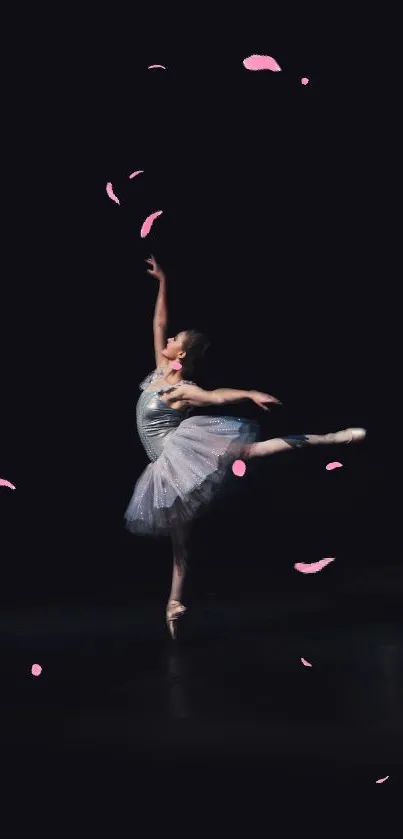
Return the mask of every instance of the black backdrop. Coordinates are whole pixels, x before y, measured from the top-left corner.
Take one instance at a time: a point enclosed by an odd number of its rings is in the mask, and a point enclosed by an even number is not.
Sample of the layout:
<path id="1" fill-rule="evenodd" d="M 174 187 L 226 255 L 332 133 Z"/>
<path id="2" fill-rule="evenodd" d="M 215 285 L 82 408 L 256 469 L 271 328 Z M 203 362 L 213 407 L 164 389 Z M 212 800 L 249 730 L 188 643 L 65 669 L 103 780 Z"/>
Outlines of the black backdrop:
<path id="1" fill-rule="evenodd" d="M 283 454 L 252 465 L 244 479 L 234 479 L 231 499 L 223 499 L 195 530 L 191 582 L 195 593 L 253 590 L 305 592 L 292 564 L 335 555 L 339 562 L 310 582 L 317 592 L 345 583 L 375 575 L 400 574 L 400 559 L 388 543 L 381 423 L 384 409 L 385 316 L 393 307 L 388 260 L 386 192 L 392 141 L 385 136 L 391 63 L 375 62 L 365 20 L 358 33 L 305 11 L 285 25 L 262 18 L 212 23 L 209 11 L 190 18 L 156 9 L 155 18 L 79 21 L 48 21 L 54 36 L 33 45 L 28 19 L 22 32 L 11 26 L 7 36 L 15 46 L 12 80 L 4 95 L 6 162 L 3 181 L 4 229 L 1 476 L 16 484 L 16 492 L 1 488 L 3 607 L 103 601 L 112 605 L 135 596 L 165 596 L 170 574 L 169 545 L 129 536 L 123 529 L 123 515 L 135 482 L 147 460 L 136 437 L 135 412 L 139 381 L 153 368 L 152 313 L 157 290 L 142 261 L 153 252 L 168 276 L 172 331 L 194 327 L 206 330 L 213 341 L 200 383 L 210 386 L 255 387 L 277 395 L 285 405 L 267 415 L 245 405 L 242 412 L 261 420 L 262 436 L 362 425 L 370 430 L 364 446 Z M 256 52 L 273 54 L 283 72 L 251 73 L 242 68 L 243 57 Z M 163 209 L 147 240 L 140 240 L 140 226 L 147 213 Z M 111 203 L 104 190 L 111 180 L 122 205 Z M 324 465 L 338 456 L 345 468 L 328 474 Z M 149 63 L 165 63 L 167 70 L 146 70 Z M 127 177 L 136 168 L 146 172 L 132 181 Z"/>

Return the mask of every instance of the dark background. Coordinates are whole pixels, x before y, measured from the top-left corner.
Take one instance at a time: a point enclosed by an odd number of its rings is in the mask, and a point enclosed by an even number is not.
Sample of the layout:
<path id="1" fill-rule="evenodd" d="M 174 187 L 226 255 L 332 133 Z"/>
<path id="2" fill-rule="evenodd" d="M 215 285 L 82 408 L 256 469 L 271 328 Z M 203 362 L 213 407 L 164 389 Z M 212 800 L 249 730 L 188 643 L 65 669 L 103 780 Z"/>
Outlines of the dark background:
<path id="1" fill-rule="evenodd" d="M 387 344 L 393 314 L 392 279 L 388 275 L 386 180 L 387 155 L 384 119 L 388 112 L 387 66 L 379 60 L 374 69 L 368 33 L 357 40 L 352 26 L 343 36 L 323 18 L 301 16 L 299 37 L 283 23 L 260 35 L 258 22 L 229 38 L 202 19 L 191 26 L 191 36 L 166 39 L 163 25 L 175 29 L 175 16 L 159 17 L 154 25 L 142 21 L 141 31 L 126 31 L 122 20 L 113 20 L 106 41 L 102 21 L 82 22 L 71 38 L 71 27 L 34 52 L 22 38 L 19 45 L 20 76 L 8 102 L 4 261 L 9 266 L 3 280 L 3 349 L 2 474 L 17 486 L 16 493 L 1 489 L 2 540 L 6 557 L 2 595 L 6 603 L 121 596 L 144 585 L 152 593 L 165 592 L 170 572 L 169 546 L 131 537 L 123 531 L 123 515 L 135 482 L 147 462 L 136 435 L 135 412 L 139 381 L 153 368 L 152 317 L 157 285 L 145 272 L 144 258 L 153 252 L 168 274 L 171 332 L 192 327 L 204 329 L 213 341 L 200 384 L 269 390 L 285 403 L 267 415 L 243 403 L 242 412 L 261 421 L 262 437 L 288 432 L 324 432 L 354 424 L 369 428 L 364 446 L 280 455 L 253 465 L 217 516 L 208 515 L 198 530 L 191 581 L 214 589 L 222 575 L 224 587 L 253 584 L 254 574 L 267 574 L 267 587 L 298 586 L 292 562 L 336 555 L 338 562 L 312 586 L 327 586 L 352 575 L 363 581 L 370 574 L 400 573 L 400 558 L 387 545 L 390 526 L 385 527 L 384 443 L 380 423 L 390 396 L 386 382 L 391 360 Z M 247 72 L 241 63 L 246 55 L 258 51 L 274 54 L 283 72 Z M 156 208 L 164 211 L 145 241 L 138 236 L 143 218 Z M 106 181 L 112 181 L 122 206 L 111 203 L 105 192 Z M 344 469 L 327 474 L 325 463 L 340 458 Z M 149 63 L 164 63 L 169 70 L 146 70 Z M 138 179 L 127 179 L 134 169 L 146 170 Z"/>
<path id="2" fill-rule="evenodd" d="M 171 751 L 159 767 L 158 784 L 152 768 L 117 767 L 116 751 L 139 747 L 140 736 L 116 738 L 114 757 L 91 755 L 88 761 L 55 757 L 60 732 L 54 720 L 63 708 L 75 732 L 72 708 L 95 740 L 91 712 L 125 677 L 128 726 L 143 725 L 135 673 L 117 655 L 146 656 L 146 672 L 159 661 L 171 571 L 170 544 L 128 535 L 122 519 L 136 481 L 148 462 L 136 434 L 135 413 L 139 382 L 154 368 L 152 320 L 157 288 L 143 261 L 151 252 L 166 269 L 172 334 L 188 327 L 205 330 L 212 342 L 199 384 L 267 390 L 284 402 L 268 415 L 247 403 L 225 409 L 260 421 L 262 439 L 284 433 L 325 432 L 354 425 L 369 429 L 364 445 L 298 451 L 256 461 L 194 528 L 186 599 L 203 656 L 208 636 L 219 680 L 224 680 L 219 642 L 237 635 L 249 616 L 277 617 L 294 629 L 293 656 L 300 657 L 299 631 L 327 643 L 320 652 L 327 677 L 301 699 L 300 681 L 284 680 L 275 698 L 289 716 L 280 732 L 274 713 L 275 747 L 283 752 L 279 793 L 276 762 L 264 754 L 254 767 L 251 785 L 282 819 L 281 795 L 295 802 L 296 822 L 307 805 L 300 779 L 320 793 L 326 820 L 318 820 L 318 836 L 331 829 L 345 775 L 349 805 L 356 800 L 356 835 L 373 793 L 375 776 L 398 776 L 400 647 L 393 641 L 394 713 L 383 675 L 375 677 L 368 631 L 378 644 L 387 616 L 399 623 L 402 586 L 398 498 L 399 412 L 392 404 L 399 385 L 396 340 L 399 333 L 397 226 L 395 221 L 397 125 L 395 23 L 388 15 L 343 13 L 329 8 L 290 9 L 282 21 L 269 11 L 242 9 L 221 18 L 218 8 L 180 10 L 155 6 L 149 11 L 79 13 L 30 11 L 4 26 L 3 75 L 3 231 L 0 476 L 15 484 L 16 492 L 0 488 L 2 645 L 4 658 L 3 700 L 15 709 L 14 728 L 3 713 L 4 764 L 18 796 L 31 783 L 41 759 L 58 792 L 76 801 L 75 779 L 84 801 L 92 784 L 93 808 L 110 801 L 109 772 L 129 797 L 142 777 L 151 807 L 187 833 L 193 823 L 175 796 L 184 781 L 172 774 Z M 367 737 L 365 752 L 348 748 L 329 722 L 329 780 L 315 764 L 322 737 L 315 728 L 317 750 L 309 764 L 310 719 L 323 718 L 333 699 L 350 721 L 342 735 L 353 743 L 355 720 L 380 713 L 396 751 L 382 729 L 377 742 Z M 229 807 L 242 798 L 253 762 L 242 758 L 233 768 L 241 791 L 232 793 L 231 757 L 211 783 L 226 793 Z M 185 663 L 196 702 L 203 706 L 203 669 L 192 647 Z M 283 72 L 246 72 L 241 61 L 252 53 L 271 54 Z M 330 648 L 349 658 L 352 683 L 359 682 L 351 713 L 340 660 L 334 673 Z M 328 555 L 337 560 L 320 574 L 305 577 L 294 572 L 295 561 L 311 562 Z M 269 636 L 270 661 L 290 657 L 280 630 Z M 264 633 L 243 641 L 240 671 L 254 668 L 253 650 Z M 380 800 L 376 829 L 393 829 L 390 798 Z M 188 778 L 199 819 L 204 788 L 194 766 Z M 125 639 L 104 642 L 118 613 L 127 622 Z M 146 240 L 139 239 L 143 218 L 158 208 L 164 210 Z M 34 659 L 44 664 L 42 679 L 20 682 Z M 102 728 L 106 739 L 126 712 L 113 706 L 114 723 Z M 111 203 L 104 189 L 111 180 L 122 205 Z M 217 759 L 207 755 L 201 774 L 207 780 Z M 292 753 L 294 731 L 304 755 L 299 764 Z M 109 643 L 109 682 L 100 661 Z M 326 473 L 329 460 L 342 460 L 343 469 Z M 142 643 L 147 632 L 157 638 L 157 648 Z M 89 623 L 105 639 L 87 638 Z M 340 808 L 340 832 L 351 828 Z M 157 700 L 151 676 L 145 695 Z M 354 625 L 363 637 L 349 645 Z M 127 176 L 138 168 L 146 171 L 132 182 Z M 166 64 L 167 71 L 146 69 L 152 63 Z M 365 775 L 358 761 L 373 760 Z M 250 735 L 239 723 L 240 741 Z M 321 810 L 317 797 L 308 812 Z M 57 817 L 71 806 L 63 800 Z M 67 649 L 71 632 L 77 647 Z"/>

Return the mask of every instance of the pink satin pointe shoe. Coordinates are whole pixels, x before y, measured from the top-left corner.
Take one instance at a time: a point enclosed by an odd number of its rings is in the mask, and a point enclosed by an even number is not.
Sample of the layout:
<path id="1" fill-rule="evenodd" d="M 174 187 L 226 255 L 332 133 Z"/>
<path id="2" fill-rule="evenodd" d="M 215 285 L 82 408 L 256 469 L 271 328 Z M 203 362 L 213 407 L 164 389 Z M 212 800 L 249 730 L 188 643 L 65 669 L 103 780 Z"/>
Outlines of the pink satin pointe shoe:
<path id="1" fill-rule="evenodd" d="M 179 618 L 186 612 L 186 608 L 183 604 L 176 600 L 170 600 L 167 605 L 166 610 L 166 621 L 167 627 L 172 639 L 175 640 L 177 636 L 177 623 Z"/>
<path id="2" fill-rule="evenodd" d="M 362 428 L 353 428 L 355 427 L 342 430 L 326 435 L 326 438 L 331 442 L 337 444 L 341 444 L 346 443 L 348 444 L 360 442 L 365 439 L 367 433 L 366 429 Z"/>

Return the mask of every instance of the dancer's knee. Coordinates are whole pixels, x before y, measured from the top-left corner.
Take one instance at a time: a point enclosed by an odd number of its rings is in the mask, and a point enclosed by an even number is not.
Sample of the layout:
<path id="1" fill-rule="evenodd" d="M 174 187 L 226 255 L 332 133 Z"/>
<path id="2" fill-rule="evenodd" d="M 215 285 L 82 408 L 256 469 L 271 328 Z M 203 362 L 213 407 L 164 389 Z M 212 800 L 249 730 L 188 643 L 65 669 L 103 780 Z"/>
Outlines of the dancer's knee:
<path id="1" fill-rule="evenodd" d="M 250 444 L 246 444 L 243 450 L 242 455 L 243 459 L 246 460 L 250 459 L 253 455 L 253 447 L 255 446 L 255 442 Z"/>

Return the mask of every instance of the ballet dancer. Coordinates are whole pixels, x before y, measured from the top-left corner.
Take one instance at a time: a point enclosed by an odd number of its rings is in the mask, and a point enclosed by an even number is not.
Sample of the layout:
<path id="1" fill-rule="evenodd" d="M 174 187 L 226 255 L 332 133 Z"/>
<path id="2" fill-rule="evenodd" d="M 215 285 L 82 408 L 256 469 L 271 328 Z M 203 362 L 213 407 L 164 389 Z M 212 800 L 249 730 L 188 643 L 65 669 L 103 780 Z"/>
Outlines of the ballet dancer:
<path id="1" fill-rule="evenodd" d="M 152 256 L 146 261 L 150 267 L 147 272 L 160 283 L 153 320 L 156 369 L 140 384 L 141 393 L 137 405 L 136 416 L 138 433 L 150 462 L 138 480 L 125 514 L 126 528 L 133 533 L 170 536 L 173 550 L 173 566 L 171 590 L 166 610 L 166 623 L 172 639 L 176 638 L 178 620 L 187 610 L 181 601 L 187 566 L 187 543 L 191 523 L 206 507 L 221 486 L 234 460 L 265 456 L 306 446 L 355 443 L 366 438 L 365 428 L 351 428 L 323 435 L 311 434 L 295 435 L 258 442 L 252 425 L 247 419 L 222 416 L 188 416 L 193 408 L 250 400 L 267 412 L 269 404 L 282 404 L 274 396 L 254 390 L 240 390 L 223 388 L 207 391 L 197 386 L 188 376 L 192 375 L 195 364 L 204 354 L 208 343 L 202 334 L 193 330 L 185 330 L 166 340 L 168 315 L 165 274 Z"/>

